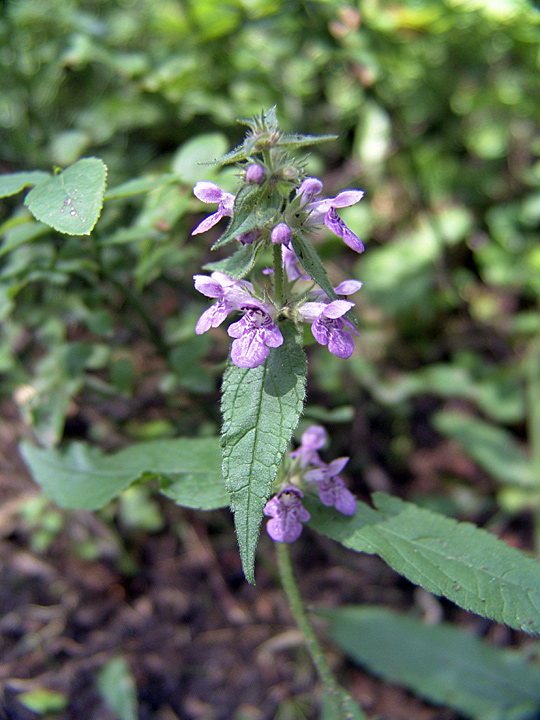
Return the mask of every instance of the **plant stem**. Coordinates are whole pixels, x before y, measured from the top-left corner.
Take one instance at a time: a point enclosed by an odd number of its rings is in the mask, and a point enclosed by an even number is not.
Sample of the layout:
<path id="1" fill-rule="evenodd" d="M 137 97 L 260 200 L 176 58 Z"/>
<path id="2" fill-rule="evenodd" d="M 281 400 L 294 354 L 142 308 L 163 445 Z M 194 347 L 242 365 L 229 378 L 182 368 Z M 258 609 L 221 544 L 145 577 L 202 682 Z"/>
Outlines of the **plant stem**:
<path id="1" fill-rule="evenodd" d="M 274 287 L 274 298 L 278 307 L 282 307 L 284 299 L 283 296 L 283 274 L 282 259 L 281 244 L 275 244 L 273 247 L 273 265 Z"/>
<path id="2" fill-rule="evenodd" d="M 335 679 L 329 665 L 304 608 L 294 574 L 288 544 L 277 542 L 275 544 L 281 581 L 295 620 L 304 637 L 307 649 L 327 694 L 334 706 L 336 717 L 345 719 L 350 717 L 345 705 L 346 695 Z"/>

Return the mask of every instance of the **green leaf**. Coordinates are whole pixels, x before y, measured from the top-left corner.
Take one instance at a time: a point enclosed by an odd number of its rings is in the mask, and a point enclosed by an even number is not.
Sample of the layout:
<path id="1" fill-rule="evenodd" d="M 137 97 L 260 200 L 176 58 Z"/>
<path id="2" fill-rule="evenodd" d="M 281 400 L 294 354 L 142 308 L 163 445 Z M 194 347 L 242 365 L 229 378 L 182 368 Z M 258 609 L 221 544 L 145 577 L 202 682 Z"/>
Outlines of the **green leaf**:
<path id="1" fill-rule="evenodd" d="M 495 479 L 503 483 L 538 489 L 540 485 L 540 479 L 535 474 L 532 463 L 529 459 L 524 449 L 509 432 L 501 428 L 464 413 L 444 411 L 435 415 L 433 421 L 434 426 L 439 432 L 456 440 L 463 446 L 468 454 L 486 471 Z"/>
<path id="2" fill-rule="evenodd" d="M 305 239 L 300 233 L 293 232 L 291 240 L 295 252 L 302 265 L 308 274 L 322 289 L 333 301 L 338 298 L 329 280 L 323 264 L 317 252 L 311 243 Z"/>
<path id="3" fill-rule="evenodd" d="M 35 186 L 42 182 L 47 180 L 51 177 L 48 173 L 40 171 L 29 171 L 9 174 L 4 174 L 0 175 L 0 197 L 6 197 L 11 196 L 21 191 L 28 186 Z"/>
<path id="4" fill-rule="evenodd" d="M 86 235 L 90 234 L 98 219 L 101 211 L 106 183 L 107 169 L 103 162 L 96 158 L 83 158 L 56 175 L 41 182 L 27 194 L 25 203 L 36 219 L 63 233 L 71 235 Z"/>
<path id="5" fill-rule="evenodd" d="M 138 178 L 127 181 L 113 188 L 108 189 L 104 196 L 105 201 L 129 198 L 178 181 L 177 176 L 173 173 L 165 173 L 156 177 L 148 178 Z"/>
<path id="6" fill-rule="evenodd" d="M 309 498 L 305 498 L 305 504 L 312 517 L 309 524 L 318 531 L 356 551 L 379 555 L 395 570 L 414 583 L 435 594 L 443 596 L 467 610 L 530 633 L 540 633 L 540 564 L 538 560 L 527 556 L 489 533 L 469 523 L 462 523 L 381 493 L 376 493 L 373 497 L 377 509 L 373 509 L 363 503 L 358 503 L 356 515 L 347 518 Z"/>
<path id="7" fill-rule="evenodd" d="M 135 681 L 127 663 L 123 658 L 117 657 L 110 660 L 98 671 L 97 686 L 101 695 L 109 706 L 118 716 L 122 720 L 138 720 L 137 694 Z"/>
<path id="8" fill-rule="evenodd" d="M 223 473 L 229 492 L 244 573 L 249 582 L 254 583 L 254 559 L 263 508 L 272 492 L 272 486 L 284 453 L 301 416 L 305 394 L 306 360 L 295 328 L 290 322 L 280 325 L 285 340 L 281 347 L 272 349 L 266 363 L 254 369 L 244 369 L 231 364 L 225 374 L 223 384 L 222 411 L 224 420 L 222 437 L 223 455 Z"/>
<path id="9" fill-rule="evenodd" d="M 189 140 L 180 147 L 173 156 L 172 163 L 173 172 L 177 175 L 179 180 L 186 184 L 193 185 L 200 180 L 207 179 L 209 175 L 208 165 L 217 163 L 215 158 L 223 154 L 227 146 L 227 141 L 224 135 L 220 133 L 205 133 Z M 209 174 L 215 175 L 217 169 L 213 167 Z"/>
<path id="10" fill-rule="evenodd" d="M 213 245 L 211 249 L 216 249 L 232 241 L 242 234 L 256 229 L 265 225 L 275 215 L 281 204 L 282 200 L 278 193 L 271 192 L 266 186 L 261 187 L 255 184 L 246 184 L 241 187 L 235 198 L 232 218 L 225 232 Z"/>
<path id="11" fill-rule="evenodd" d="M 276 144 L 277 147 L 283 147 L 289 149 L 304 147 L 319 144 L 325 142 L 336 140 L 339 135 L 326 134 L 328 135 L 307 135 L 296 133 L 290 134 L 282 134 Z"/>
<path id="12" fill-rule="evenodd" d="M 536 717 L 540 707 L 540 664 L 527 662 L 520 654 L 489 645 L 481 640 L 448 624 L 428 625 L 411 616 L 402 615 L 380 607 L 352 606 L 336 610 L 322 611 L 321 615 L 330 620 L 330 635 L 333 641 L 356 662 L 384 679 L 404 686 L 434 703 L 449 706 L 466 716 L 480 720 L 516 720 Z"/>
<path id="13" fill-rule="evenodd" d="M 40 449 L 26 442 L 21 443 L 21 452 L 34 478 L 48 496 L 61 507 L 72 508 L 96 509 L 103 506 L 136 480 L 147 473 L 160 476 L 167 495 L 180 504 L 191 507 L 207 509 L 227 505 L 223 484 L 221 480 L 221 455 L 217 438 L 177 438 L 139 443 L 109 455 L 83 443 L 73 443 L 63 452 L 52 449 Z"/>
<path id="14" fill-rule="evenodd" d="M 57 713 L 62 712 L 68 707 L 68 698 L 63 694 L 40 686 L 19 695 L 17 699 L 22 705 L 38 715 L 47 715 L 50 713 Z"/>
<path id="15" fill-rule="evenodd" d="M 203 269 L 211 271 L 220 271 L 235 279 L 240 279 L 245 277 L 252 270 L 256 263 L 257 259 L 264 248 L 264 243 L 259 243 L 255 244 L 247 244 L 242 246 L 230 256 L 222 260 L 209 263 L 203 266 Z"/>

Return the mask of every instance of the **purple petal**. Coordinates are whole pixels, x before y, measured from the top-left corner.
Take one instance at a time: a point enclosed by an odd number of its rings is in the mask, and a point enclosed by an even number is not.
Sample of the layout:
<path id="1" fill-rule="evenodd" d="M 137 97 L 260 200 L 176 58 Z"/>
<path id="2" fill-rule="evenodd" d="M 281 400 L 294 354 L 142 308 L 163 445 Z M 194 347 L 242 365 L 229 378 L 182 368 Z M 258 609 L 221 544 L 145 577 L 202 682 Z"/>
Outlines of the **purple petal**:
<path id="1" fill-rule="evenodd" d="M 288 245 L 291 239 L 291 231 L 286 223 L 280 223 L 274 227 L 271 233 L 271 239 L 273 244 L 283 244 Z"/>
<path id="2" fill-rule="evenodd" d="M 317 178 L 308 177 L 304 180 L 300 186 L 297 191 L 297 196 L 302 196 L 303 201 L 307 201 L 311 200 L 314 196 L 319 194 L 322 190 L 323 186 L 322 182 Z"/>
<path id="3" fill-rule="evenodd" d="M 218 301 L 205 311 L 201 315 L 195 327 L 195 332 L 199 335 L 205 332 L 211 328 L 216 328 L 225 320 L 229 313 L 229 309 L 227 305 L 224 301 Z"/>
<path id="4" fill-rule="evenodd" d="M 334 300 L 326 305 L 321 314 L 326 318 L 332 319 L 336 319 L 340 318 L 348 312 L 355 304 L 351 302 L 343 300 Z"/>
<path id="5" fill-rule="evenodd" d="M 302 435 L 301 443 L 304 448 L 317 450 L 321 448 L 326 441 L 327 435 L 325 430 L 320 426 L 312 425 Z"/>
<path id="6" fill-rule="evenodd" d="M 335 504 L 336 509 L 340 512 L 346 515 L 354 515 L 356 511 L 356 500 L 353 494 L 346 488 L 342 488 L 337 497 Z"/>
<path id="7" fill-rule="evenodd" d="M 328 465 L 327 470 L 327 474 L 329 477 L 333 477 L 337 475 L 342 471 L 349 461 L 350 457 L 342 457 L 334 460 Z"/>
<path id="8" fill-rule="evenodd" d="M 330 339 L 331 335 L 331 330 L 326 323 L 325 323 L 318 317 L 313 323 L 311 327 L 313 336 L 318 343 L 322 345 L 327 345 Z"/>
<path id="9" fill-rule="evenodd" d="M 220 282 L 218 282 L 215 278 L 202 275 L 193 275 L 195 289 L 206 296 L 213 298 L 219 298 L 223 296 L 224 290 Z"/>
<path id="10" fill-rule="evenodd" d="M 299 309 L 300 316 L 302 320 L 306 322 L 310 322 L 316 320 L 321 316 L 327 305 L 327 303 L 317 302 L 305 302 Z"/>
<path id="11" fill-rule="evenodd" d="M 251 325 L 247 316 L 243 316 L 242 318 L 228 327 L 227 332 L 229 336 L 235 338 L 239 338 L 250 330 Z"/>
<path id="12" fill-rule="evenodd" d="M 339 208 L 348 207 L 357 204 L 361 200 L 364 195 L 364 191 L 360 190 L 347 190 L 339 193 L 332 201 L 332 206 L 335 208 Z"/>
<path id="13" fill-rule="evenodd" d="M 345 243 L 355 251 L 359 253 L 363 252 L 365 248 L 363 244 L 355 234 L 350 230 L 342 219 L 338 216 L 334 207 L 331 207 L 326 214 L 324 221 L 327 228 L 343 239 Z"/>
<path id="14" fill-rule="evenodd" d="M 259 328 L 245 333 L 240 337 L 233 341 L 231 348 L 231 359 L 233 363 L 239 367 L 248 368 L 254 368 L 259 366 L 264 363 L 268 356 L 270 351 L 264 342 L 264 330 Z"/>
<path id="15" fill-rule="evenodd" d="M 207 217 L 202 221 L 196 227 L 191 234 L 192 235 L 200 234 L 207 231 L 219 222 L 224 215 L 223 209 L 220 207 L 217 212 Z"/>
<path id="16" fill-rule="evenodd" d="M 246 181 L 250 183 L 254 183 L 258 184 L 262 183 L 265 177 L 265 171 L 264 167 L 259 164 L 255 163 L 248 166 L 246 173 Z"/>
<path id="17" fill-rule="evenodd" d="M 193 192 L 196 197 L 203 202 L 209 204 L 221 202 L 222 198 L 226 193 L 214 183 L 209 181 L 198 181 L 193 189 Z"/>
<path id="18" fill-rule="evenodd" d="M 280 542 L 291 543 L 297 540 L 301 534 L 302 530 L 302 525 L 296 518 L 291 515 L 282 515 L 268 521 L 267 526 L 267 532 L 274 541 Z"/>
<path id="19" fill-rule="evenodd" d="M 331 334 L 328 344 L 329 351 L 336 356 L 342 359 L 347 359 L 354 353 L 354 341 L 349 331 L 335 330 Z"/>
<path id="20" fill-rule="evenodd" d="M 267 502 L 263 510 L 263 514 L 267 516 L 274 517 L 279 513 L 280 505 L 278 498 L 274 496 Z"/>
<path id="21" fill-rule="evenodd" d="M 265 332 L 264 341 L 267 346 L 274 348 L 278 347 L 283 344 L 284 340 L 282 333 L 276 325 L 273 322 L 271 328 L 265 328 Z"/>
<path id="22" fill-rule="evenodd" d="M 362 282 L 353 279 L 349 279 L 344 281 L 334 288 L 337 295 L 343 295 L 347 296 L 353 294 L 359 290 L 362 286 Z"/>

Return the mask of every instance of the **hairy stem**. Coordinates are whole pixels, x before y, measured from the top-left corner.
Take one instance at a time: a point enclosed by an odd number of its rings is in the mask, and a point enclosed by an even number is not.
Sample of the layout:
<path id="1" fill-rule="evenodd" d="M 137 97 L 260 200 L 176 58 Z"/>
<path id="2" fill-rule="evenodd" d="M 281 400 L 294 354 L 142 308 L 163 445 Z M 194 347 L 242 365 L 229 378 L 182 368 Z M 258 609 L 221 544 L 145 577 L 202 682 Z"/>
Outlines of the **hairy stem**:
<path id="1" fill-rule="evenodd" d="M 328 696 L 333 704 L 336 715 L 341 720 L 346 720 L 351 717 L 345 704 L 349 698 L 337 682 L 333 675 L 322 648 L 316 636 L 303 605 L 293 570 L 288 544 L 277 542 L 275 544 L 281 581 L 295 620 L 304 637 L 307 649 Z"/>

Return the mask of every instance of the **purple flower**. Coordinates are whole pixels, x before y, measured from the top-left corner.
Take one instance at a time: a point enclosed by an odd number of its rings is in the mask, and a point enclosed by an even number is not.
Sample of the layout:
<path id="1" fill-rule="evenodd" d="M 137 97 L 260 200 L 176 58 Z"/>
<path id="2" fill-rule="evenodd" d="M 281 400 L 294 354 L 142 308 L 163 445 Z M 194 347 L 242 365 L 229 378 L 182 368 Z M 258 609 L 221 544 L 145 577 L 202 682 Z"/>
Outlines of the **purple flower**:
<path id="1" fill-rule="evenodd" d="M 244 316 L 238 321 L 229 326 L 228 334 L 235 339 L 232 344 L 231 351 L 232 362 L 239 367 L 254 368 L 264 363 L 269 354 L 271 348 L 278 347 L 283 344 L 283 335 L 274 321 L 275 313 L 274 308 L 268 303 L 264 303 L 252 298 L 249 303 L 244 305 L 240 308 L 245 312 Z"/>
<path id="2" fill-rule="evenodd" d="M 359 253 L 364 251 L 364 245 L 339 216 L 335 209 L 349 207 L 356 204 L 362 199 L 364 192 L 360 190 L 347 190 L 340 193 L 334 198 L 329 198 L 322 200 L 314 200 L 314 196 L 318 195 L 322 189 L 322 182 L 316 178 L 306 178 L 297 191 L 297 196 L 301 196 L 302 200 L 307 203 L 303 209 L 310 213 L 307 221 L 307 225 L 324 225 L 334 233 L 343 239 L 345 243 L 355 251 Z"/>
<path id="3" fill-rule="evenodd" d="M 353 279 L 349 279 L 341 282 L 339 285 L 334 288 L 335 294 L 342 296 L 346 296 L 356 293 L 362 286 L 362 282 Z M 329 303 L 330 299 L 326 293 L 320 288 L 316 288 L 309 293 L 309 299 Z"/>
<path id="4" fill-rule="evenodd" d="M 351 333 L 359 334 L 352 324 L 344 316 L 355 304 L 344 300 L 335 300 L 329 303 L 315 302 L 307 302 L 299 308 L 301 319 L 312 323 L 312 332 L 316 341 L 323 345 L 327 345 L 330 352 L 338 357 L 345 359 L 350 357 L 354 350 L 354 343 Z"/>
<path id="5" fill-rule="evenodd" d="M 253 287 L 248 281 L 240 280 L 235 280 L 223 273 L 217 271 L 212 273 L 210 277 L 202 275 L 194 275 L 194 285 L 197 290 L 208 297 L 216 298 L 217 302 L 202 313 L 195 327 L 196 334 L 201 334 L 212 328 L 218 327 L 226 318 L 230 312 L 238 309 L 244 303 L 250 300 Z"/>
<path id="6" fill-rule="evenodd" d="M 310 519 L 310 515 L 307 510 L 303 507 L 301 500 L 303 494 L 299 489 L 292 485 L 286 485 L 278 494 L 268 501 L 263 511 L 265 515 L 273 518 L 267 522 L 267 531 L 271 538 L 278 542 L 291 543 L 298 539 L 302 531 L 302 522 L 306 522 Z"/>
<path id="7" fill-rule="evenodd" d="M 290 457 L 294 458 L 300 456 L 300 467 L 303 468 L 310 464 L 317 465 L 324 465 L 317 452 L 326 442 L 326 431 L 320 426 L 312 425 L 303 434 L 301 440 L 301 445 L 294 451 L 290 453 Z"/>
<path id="8" fill-rule="evenodd" d="M 218 210 L 213 214 L 208 216 L 192 231 L 192 235 L 199 234 L 208 230 L 215 225 L 225 216 L 232 218 L 235 196 L 222 190 L 214 183 L 207 181 L 198 181 L 194 187 L 193 191 L 196 197 L 203 202 L 208 204 L 219 203 Z"/>
<path id="9" fill-rule="evenodd" d="M 306 481 L 318 484 L 319 498 L 324 505 L 329 507 L 333 506 L 340 512 L 346 515 L 353 515 L 356 510 L 356 502 L 354 497 L 350 491 L 345 487 L 345 483 L 339 475 L 349 460 L 346 456 L 332 461 L 329 465 L 308 471 L 304 476 Z"/>
<path id="10" fill-rule="evenodd" d="M 259 164 L 256 163 L 249 165 L 246 171 L 246 181 L 250 183 L 261 184 L 265 178 L 265 171 L 264 167 Z"/>

